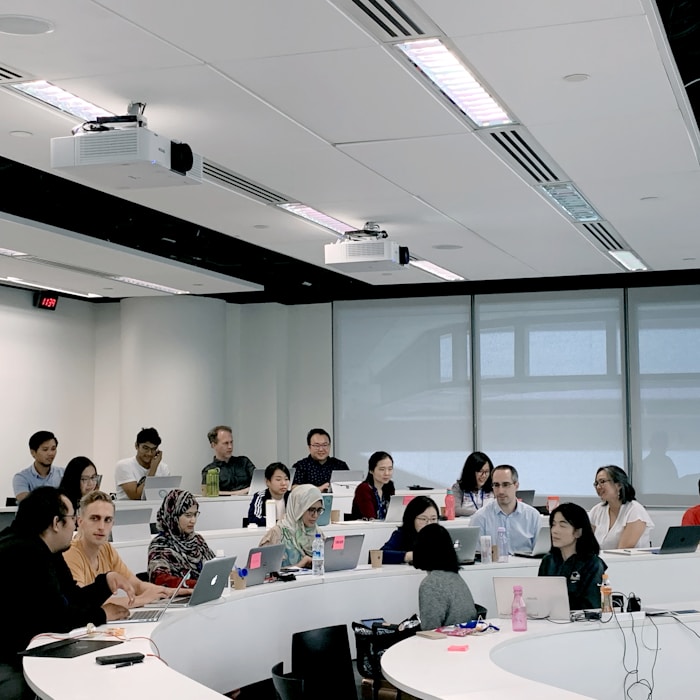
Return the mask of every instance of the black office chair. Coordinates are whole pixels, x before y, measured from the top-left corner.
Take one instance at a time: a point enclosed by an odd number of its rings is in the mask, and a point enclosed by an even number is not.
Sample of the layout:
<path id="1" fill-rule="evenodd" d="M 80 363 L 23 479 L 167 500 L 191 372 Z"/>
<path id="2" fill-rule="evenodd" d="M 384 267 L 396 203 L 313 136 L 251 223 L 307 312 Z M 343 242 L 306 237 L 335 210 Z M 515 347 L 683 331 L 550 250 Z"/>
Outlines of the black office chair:
<path id="1" fill-rule="evenodd" d="M 304 681 L 304 700 L 325 700 L 329 698 L 336 700 L 358 700 L 347 629 L 346 625 L 337 625 L 296 633 L 292 637 L 292 675 Z"/>
<path id="2" fill-rule="evenodd" d="M 283 661 L 272 667 L 271 674 L 274 687 L 279 700 L 304 700 L 304 683 L 302 679 L 293 677 L 292 674 L 283 674 Z"/>

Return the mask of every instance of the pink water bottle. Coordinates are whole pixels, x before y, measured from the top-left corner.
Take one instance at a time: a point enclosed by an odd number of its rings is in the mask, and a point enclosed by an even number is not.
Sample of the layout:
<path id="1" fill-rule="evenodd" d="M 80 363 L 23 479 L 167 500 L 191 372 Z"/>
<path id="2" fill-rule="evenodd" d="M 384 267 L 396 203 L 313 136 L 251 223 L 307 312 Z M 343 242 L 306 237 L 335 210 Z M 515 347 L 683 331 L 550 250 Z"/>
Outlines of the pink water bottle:
<path id="1" fill-rule="evenodd" d="M 513 631 L 527 631 L 527 616 L 526 605 L 522 593 L 522 587 L 518 585 L 513 586 L 514 596 L 511 610 L 512 628 Z"/>
<path id="2" fill-rule="evenodd" d="M 445 516 L 447 520 L 455 520 L 455 499 L 451 489 L 448 489 L 445 498 Z"/>

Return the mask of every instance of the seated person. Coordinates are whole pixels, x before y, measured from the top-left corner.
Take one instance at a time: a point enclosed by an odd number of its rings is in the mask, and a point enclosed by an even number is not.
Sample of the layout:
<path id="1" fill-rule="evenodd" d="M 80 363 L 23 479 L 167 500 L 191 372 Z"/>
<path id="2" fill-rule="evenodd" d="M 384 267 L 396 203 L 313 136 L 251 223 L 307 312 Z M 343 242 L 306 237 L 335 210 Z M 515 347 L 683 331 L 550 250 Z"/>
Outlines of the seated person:
<path id="1" fill-rule="evenodd" d="M 348 464 L 334 457 L 329 456 L 331 441 L 330 435 L 323 428 L 312 428 L 307 435 L 307 443 L 309 451 L 309 455 L 293 465 L 295 472 L 293 483 L 293 489 L 302 484 L 308 483 L 318 487 L 323 492 L 330 491 L 330 480 L 332 471 L 341 470 L 348 470 Z"/>
<path id="2" fill-rule="evenodd" d="M 436 523 L 425 525 L 416 536 L 413 554 L 413 565 L 418 569 L 429 571 L 419 587 L 419 614 L 422 630 L 428 630 L 447 625 L 454 625 L 476 619 L 477 613 L 471 591 L 459 573 L 459 564 L 452 539 L 445 528 Z"/>
<path id="3" fill-rule="evenodd" d="M 493 466 L 487 455 L 482 452 L 472 452 L 467 458 L 462 469 L 460 479 L 451 487 L 455 500 L 455 515 L 459 517 L 471 516 L 486 503 L 494 498 L 491 476 Z"/>
<path id="4" fill-rule="evenodd" d="M 594 483 L 596 491 L 602 502 L 594 506 L 588 515 L 597 541 L 602 549 L 619 549 L 645 547 L 650 545 L 650 532 L 655 526 L 646 509 L 636 500 L 636 493 L 626 474 L 620 467 L 610 465 L 598 469 Z"/>
<path id="5" fill-rule="evenodd" d="M 162 461 L 163 454 L 159 447 L 161 443 L 161 438 L 155 428 L 143 428 L 137 435 L 135 444 L 136 456 L 120 460 L 117 464 L 115 472 L 115 480 L 118 499 L 145 500 L 145 482 L 147 477 L 158 476 L 170 476 L 170 471 L 166 463 Z"/>
<path id="6" fill-rule="evenodd" d="M 426 496 L 415 496 L 407 505 L 404 511 L 402 523 L 392 534 L 389 540 L 382 547 L 384 564 L 394 564 L 409 563 L 413 561 L 413 549 L 417 534 L 425 525 L 437 523 L 439 518 L 439 509 L 434 500 Z"/>
<path id="7" fill-rule="evenodd" d="M 288 468 L 282 462 L 274 462 L 266 467 L 265 472 L 266 489 L 255 494 L 250 504 L 248 514 L 248 523 L 264 527 L 266 523 L 266 504 L 267 500 L 274 500 L 276 507 L 276 521 L 281 520 L 284 516 L 289 495 L 290 473 Z"/>
<path id="8" fill-rule="evenodd" d="M 215 558 L 215 554 L 209 547 L 203 537 L 194 531 L 196 520 L 199 514 L 198 504 L 192 493 L 175 488 L 166 495 L 157 513 L 156 522 L 158 533 L 152 540 L 148 549 L 148 569 L 150 583 L 173 588 L 179 586 L 184 576 L 189 572 L 190 576 L 185 585 L 191 588 L 195 586 L 204 562 Z"/>
<path id="9" fill-rule="evenodd" d="M 370 456 L 368 466 L 368 474 L 365 481 L 358 485 L 355 491 L 352 506 L 352 515 L 356 518 L 383 520 L 385 519 L 390 498 L 396 491 L 392 480 L 393 470 L 393 459 L 388 452 L 377 451 Z"/>
<path id="10" fill-rule="evenodd" d="M 587 513 L 582 507 L 573 503 L 562 503 L 550 513 L 549 518 L 552 546 L 550 551 L 542 560 L 538 572 L 538 576 L 562 576 L 566 577 L 570 609 L 575 610 L 599 608 L 601 603 L 600 586 L 603 572 L 608 568 L 605 562 L 598 556 L 600 548 L 592 530 Z"/>
<path id="11" fill-rule="evenodd" d="M 303 484 L 292 491 L 288 499 L 284 518 L 268 531 L 260 542 L 260 546 L 283 544 L 285 551 L 281 566 L 296 566 L 302 568 L 310 568 L 312 561 L 312 546 L 316 533 L 323 534 L 316 522 L 319 516 L 324 512 L 322 494 L 318 488 L 310 484 Z"/>
<path id="12" fill-rule="evenodd" d="M 72 502 L 76 511 L 78 510 L 80 500 L 85 495 L 98 489 L 100 479 L 95 466 L 89 458 L 83 456 L 79 456 L 71 459 L 66 467 L 61 481 L 60 486 Z"/>
<path id="13" fill-rule="evenodd" d="M 499 465 L 492 472 L 492 484 L 495 498 L 489 501 L 472 516 L 470 525 L 481 528 L 481 535 L 490 536 L 493 543 L 498 543 L 498 527 L 504 527 L 508 537 L 509 554 L 518 551 L 532 551 L 537 533 L 540 527 L 540 514 L 536 509 L 518 500 L 516 494 L 519 484 L 518 470 L 509 465 Z"/>
<path id="14" fill-rule="evenodd" d="M 233 444 L 232 431 L 229 426 L 219 425 L 211 429 L 207 435 L 211 447 L 214 451 L 214 460 L 202 469 L 202 493 L 205 494 L 207 472 L 213 468 L 219 468 L 219 495 L 247 495 L 255 466 L 247 456 L 233 456 Z"/>
<path id="15" fill-rule="evenodd" d="M 98 575 L 113 571 L 118 572 L 133 585 L 136 596 L 130 604 L 126 596 L 114 595 L 106 601 L 128 607 L 138 607 L 169 595 L 168 590 L 162 587 L 139 580 L 124 563 L 115 548 L 108 542 L 115 516 L 115 507 L 109 495 L 101 491 L 92 491 L 81 498 L 79 513 L 77 520 L 78 527 L 77 534 L 73 539 L 69 550 L 62 554 L 77 584 L 82 587 L 93 583 Z"/>
<path id="16" fill-rule="evenodd" d="M 57 440 L 54 434 L 49 431 L 42 430 L 35 433 L 29 438 L 29 450 L 34 461 L 30 466 L 15 474 L 12 482 L 14 494 L 18 503 L 33 490 L 42 486 L 59 487 L 63 474 L 63 469 L 58 467 L 52 467 L 57 451 Z"/>
<path id="17" fill-rule="evenodd" d="M 686 526 L 696 525 L 700 525 L 700 505 L 696 505 L 686 510 L 682 517 L 681 525 Z M 698 482 L 698 489 L 700 493 L 700 479 Z"/>

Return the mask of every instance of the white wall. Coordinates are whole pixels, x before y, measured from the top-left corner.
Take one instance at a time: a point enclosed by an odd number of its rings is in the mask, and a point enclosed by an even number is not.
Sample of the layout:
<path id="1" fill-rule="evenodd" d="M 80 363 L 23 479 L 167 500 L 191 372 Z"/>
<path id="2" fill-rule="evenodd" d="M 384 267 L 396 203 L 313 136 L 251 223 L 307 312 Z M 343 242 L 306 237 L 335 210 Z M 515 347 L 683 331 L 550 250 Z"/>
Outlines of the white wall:
<path id="1" fill-rule="evenodd" d="M 212 458 L 205 432 L 217 422 L 233 425 L 236 454 L 247 454 L 259 468 L 278 459 L 290 464 L 306 454 L 305 432 L 316 424 L 332 429 L 331 305 L 285 307 L 276 304 L 238 306 L 215 299 L 192 297 L 164 297 L 126 300 L 117 304 L 98 305 L 62 298 L 55 313 L 32 308 L 30 291 L 0 288 L 0 377 L 4 400 L 0 404 L 0 435 L 4 453 L 0 465 L 1 498 L 11 494 L 12 474 L 31 463 L 26 440 L 38 429 L 54 430 L 60 442 L 56 464 L 63 467 L 70 458 L 81 453 L 93 458 L 104 477 L 104 488 L 112 490 L 115 461 L 132 454 L 135 434 L 141 427 L 154 425 L 162 436 L 164 457 L 173 472 L 183 474 L 185 487 L 199 491 L 200 470 Z"/>

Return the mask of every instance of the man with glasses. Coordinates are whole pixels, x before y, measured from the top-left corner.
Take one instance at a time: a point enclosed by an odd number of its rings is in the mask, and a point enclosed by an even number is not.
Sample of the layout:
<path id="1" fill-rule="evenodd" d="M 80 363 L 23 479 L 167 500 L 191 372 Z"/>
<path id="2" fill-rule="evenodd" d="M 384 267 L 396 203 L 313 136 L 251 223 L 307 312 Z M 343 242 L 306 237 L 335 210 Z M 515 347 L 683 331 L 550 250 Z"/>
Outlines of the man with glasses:
<path id="1" fill-rule="evenodd" d="M 318 487 L 323 493 L 330 490 L 330 480 L 332 471 L 350 469 L 346 463 L 330 455 L 331 438 L 327 431 L 321 428 L 314 428 L 307 433 L 307 443 L 310 455 L 296 463 L 292 467 L 295 471 L 292 488 L 302 484 L 311 484 Z"/>
<path id="2" fill-rule="evenodd" d="M 53 487 L 43 487 L 31 492 L 20 504 L 12 525 L 0 533 L 0 569 L 5 573 L 0 578 L 0 595 L 6 603 L 6 624 L 0 639 L 0 698 L 34 698 L 23 678 L 21 657 L 16 656 L 38 634 L 48 632 L 63 633 L 90 623 L 101 625 L 108 621 L 125 619 L 128 615 L 128 608 L 104 602 L 121 588 L 126 594 L 126 600 L 133 602 L 134 592 L 133 585 L 120 574 L 114 571 L 99 575 L 93 584 L 80 588 L 73 579 L 61 553 L 69 548 L 75 527 L 76 516 L 71 502 L 61 490 Z"/>
<path id="3" fill-rule="evenodd" d="M 498 527 L 504 527 L 508 537 L 509 553 L 525 551 L 532 551 L 537 533 L 540 527 L 540 514 L 536 509 L 518 500 L 516 494 L 519 485 L 517 469 L 509 465 L 501 465 L 494 468 L 492 475 L 492 487 L 495 498 L 488 502 L 471 517 L 470 525 L 481 529 L 481 534 L 491 536 L 492 542 L 497 543 Z"/>
<path id="4" fill-rule="evenodd" d="M 115 480 L 118 499 L 145 500 L 145 492 L 144 492 L 146 477 L 159 476 L 170 476 L 170 471 L 166 463 L 162 461 L 162 452 L 159 448 L 161 440 L 156 428 L 142 428 L 137 435 L 135 446 L 137 454 L 133 457 L 121 460 L 117 464 L 115 474 Z"/>
<path id="5" fill-rule="evenodd" d="M 247 495 L 255 467 L 251 460 L 246 456 L 233 456 L 233 446 L 232 429 L 228 426 L 221 425 L 213 427 L 206 436 L 214 453 L 214 460 L 202 469 L 202 494 L 206 495 L 206 484 L 207 472 L 213 468 L 219 468 L 219 494 L 224 495 Z"/>
<path id="6" fill-rule="evenodd" d="M 54 434 L 49 431 L 42 430 L 35 433 L 29 438 L 29 445 L 30 453 L 34 461 L 29 467 L 15 474 L 12 482 L 16 500 L 20 502 L 34 489 L 44 486 L 59 486 L 65 469 L 52 466 L 57 452 L 57 440 Z"/>

